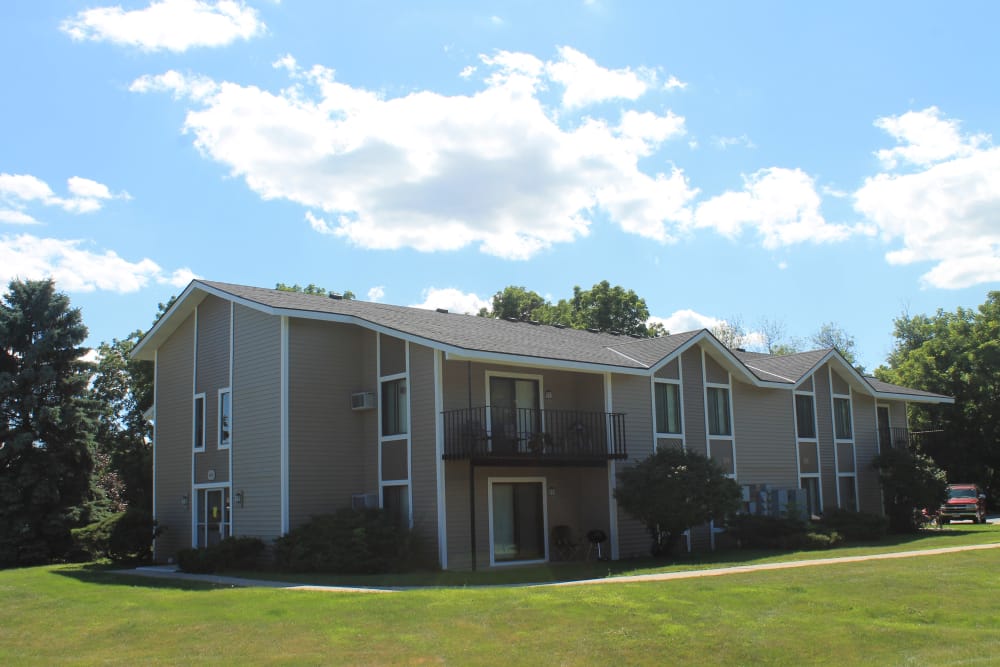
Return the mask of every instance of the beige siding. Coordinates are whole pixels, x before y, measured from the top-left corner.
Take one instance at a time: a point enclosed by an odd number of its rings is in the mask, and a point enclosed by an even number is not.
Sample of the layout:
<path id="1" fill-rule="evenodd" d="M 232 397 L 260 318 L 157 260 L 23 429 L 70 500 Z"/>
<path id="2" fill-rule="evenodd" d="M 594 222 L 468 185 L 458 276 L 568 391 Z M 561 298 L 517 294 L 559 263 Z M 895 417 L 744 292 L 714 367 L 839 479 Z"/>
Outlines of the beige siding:
<path id="1" fill-rule="evenodd" d="M 154 559 L 165 562 L 174 558 L 177 550 L 191 546 L 191 497 L 193 409 L 194 317 L 192 314 L 157 351 L 156 392 L 156 431 L 155 454 L 156 518 L 164 532 L 157 538 Z M 184 507 L 181 502 L 183 495 L 189 498 L 188 507 Z"/>
<path id="2" fill-rule="evenodd" d="M 740 382 L 734 382 L 733 390 L 734 430 L 737 444 L 736 449 L 737 478 L 740 484 L 770 484 L 785 488 L 798 488 L 792 393 L 786 390 L 757 388 Z"/>
<path id="3" fill-rule="evenodd" d="M 205 451 L 195 454 L 195 483 L 209 483 L 226 484 L 229 479 L 229 449 L 219 449 L 219 390 L 229 386 L 230 349 L 230 302 L 210 295 L 197 308 L 197 343 L 196 392 L 205 394 L 206 444 Z M 212 470 L 215 479 L 209 479 Z"/>
<path id="4" fill-rule="evenodd" d="M 469 482 L 470 464 L 466 461 L 450 461 L 445 463 L 445 482 L 448 564 L 449 569 L 458 570 L 466 570 L 472 568 L 471 548 L 470 486 Z M 477 531 L 485 531 L 486 529 L 477 526 Z M 480 557 L 477 566 L 483 562 Z"/>
<path id="5" fill-rule="evenodd" d="M 847 382 L 841 376 L 838 371 L 831 369 L 832 384 L 833 388 L 833 393 L 841 395 L 848 395 L 850 392 L 850 388 Z"/>
<path id="6" fill-rule="evenodd" d="M 268 541 L 281 534 L 280 444 L 281 440 L 281 338 L 280 318 L 236 305 L 234 326 L 235 333 L 233 387 L 233 439 L 234 491 L 243 491 L 245 495 L 244 507 L 235 506 L 233 511 L 234 533 L 240 536 L 256 536 Z"/>
<path id="7" fill-rule="evenodd" d="M 308 521 L 310 517 L 350 506 L 353 493 L 376 493 L 378 486 L 365 480 L 365 450 L 375 451 L 375 436 L 365 439 L 377 420 L 377 410 L 353 411 L 350 406 L 350 394 L 359 391 L 376 391 L 376 381 L 373 371 L 365 375 L 363 347 L 366 332 L 351 325 L 293 319 L 289 323 L 289 525 L 294 527 Z"/>
<path id="8" fill-rule="evenodd" d="M 629 457 L 627 461 L 616 462 L 615 466 L 619 471 L 623 467 L 645 459 L 653 453 L 653 416 L 649 381 L 647 377 L 616 375 L 612 378 L 613 411 L 625 413 L 625 430 Z M 649 555 L 650 537 L 644 525 L 620 508 L 618 512 L 618 528 L 619 558 Z M 599 493 L 599 489 L 595 489 L 594 493 Z"/>
<path id="9" fill-rule="evenodd" d="M 706 434 L 704 396 L 704 389 L 702 376 L 701 349 L 696 347 L 685 352 L 682 357 L 683 381 L 683 398 L 684 420 L 683 426 L 685 437 L 686 447 L 690 450 L 705 455 L 707 450 L 706 441 Z"/>
<path id="10" fill-rule="evenodd" d="M 436 442 L 437 424 L 437 414 L 435 410 L 434 353 L 431 348 L 410 344 L 410 397 L 411 419 L 411 480 L 413 524 L 415 532 L 421 536 L 429 557 L 437 561 L 438 557 L 437 446 Z"/>
<path id="11" fill-rule="evenodd" d="M 906 403 L 899 401 L 894 401 L 890 403 L 890 422 L 892 427 L 897 428 L 908 428 L 908 417 Z"/>
<path id="12" fill-rule="evenodd" d="M 883 510 L 877 471 L 873 467 L 873 461 L 878 452 L 875 406 L 875 399 L 855 392 L 852 397 L 857 481 L 859 494 L 859 509 L 862 511 L 881 514 Z"/>
<path id="13" fill-rule="evenodd" d="M 680 379 L 679 374 L 679 361 L 676 358 L 655 373 L 655 377 L 662 379 L 672 379 L 676 380 Z"/>
<path id="14" fill-rule="evenodd" d="M 708 383 L 723 384 L 728 384 L 729 380 L 728 373 L 721 365 L 712 358 L 711 354 L 705 354 L 705 377 Z"/>
<path id="15" fill-rule="evenodd" d="M 562 371 L 525 367 L 513 367 L 496 364 L 483 364 L 460 361 L 445 361 L 443 365 L 444 411 L 486 406 L 487 377 L 489 373 L 502 373 L 526 376 L 541 376 L 541 391 L 551 393 L 551 399 L 542 398 L 542 407 L 548 410 L 575 410 L 604 412 L 603 376 L 599 374 Z"/>

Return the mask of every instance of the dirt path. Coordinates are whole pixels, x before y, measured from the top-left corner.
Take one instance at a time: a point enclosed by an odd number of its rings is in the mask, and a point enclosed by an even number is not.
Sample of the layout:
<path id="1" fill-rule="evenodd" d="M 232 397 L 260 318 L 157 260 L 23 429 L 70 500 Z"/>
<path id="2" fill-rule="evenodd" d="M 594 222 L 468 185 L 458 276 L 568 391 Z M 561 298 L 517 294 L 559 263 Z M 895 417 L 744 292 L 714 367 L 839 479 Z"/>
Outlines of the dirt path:
<path id="1" fill-rule="evenodd" d="M 612 577 L 572 581 L 500 586 L 471 586 L 467 588 L 530 587 L 554 587 L 664 581 L 736 574 L 761 571 L 833 565 L 847 563 L 939 555 L 967 551 L 1000 548 L 1000 543 L 962 546 L 858 556 L 837 557 L 796 561 L 650 574 Z M 410 590 L 425 590 L 433 587 L 381 588 L 313 585 L 274 581 L 248 579 L 215 575 L 204 575 L 181 573 L 173 566 L 147 566 L 129 570 L 120 570 L 116 573 L 140 576 L 201 581 L 225 586 L 278 588 L 288 590 L 367 593 L 389 593 Z"/>

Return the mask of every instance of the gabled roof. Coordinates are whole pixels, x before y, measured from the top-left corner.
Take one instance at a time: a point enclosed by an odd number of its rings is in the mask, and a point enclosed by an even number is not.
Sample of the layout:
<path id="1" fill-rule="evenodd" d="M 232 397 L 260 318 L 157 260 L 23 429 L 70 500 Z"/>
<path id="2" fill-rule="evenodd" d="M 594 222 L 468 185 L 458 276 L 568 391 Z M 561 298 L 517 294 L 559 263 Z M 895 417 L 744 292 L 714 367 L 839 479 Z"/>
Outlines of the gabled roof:
<path id="1" fill-rule="evenodd" d="M 791 389 L 828 360 L 835 359 L 845 368 L 852 383 L 864 392 L 896 399 L 929 402 L 950 402 L 948 397 L 896 387 L 860 376 L 835 350 L 823 350 L 780 356 L 728 350 L 706 329 L 650 338 L 641 338 L 518 321 L 510 321 L 357 300 L 345 300 L 313 295 L 218 282 L 194 280 L 136 346 L 131 354 L 139 359 L 153 359 L 156 350 L 208 294 L 271 314 L 353 324 L 443 350 L 452 359 L 475 359 L 648 375 L 697 343 L 715 350 L 724 366 L 752 385 Z"/>
<path id="2" fill-rule="evenodd" d="M 942 403 L 954 403 L 954 398 L 948 396 L 892 384 L 880 380 L 872 376 L 865 376 L 864 378 L 881 397 L 890 398 L 896 398 L 913 402 Z"/>

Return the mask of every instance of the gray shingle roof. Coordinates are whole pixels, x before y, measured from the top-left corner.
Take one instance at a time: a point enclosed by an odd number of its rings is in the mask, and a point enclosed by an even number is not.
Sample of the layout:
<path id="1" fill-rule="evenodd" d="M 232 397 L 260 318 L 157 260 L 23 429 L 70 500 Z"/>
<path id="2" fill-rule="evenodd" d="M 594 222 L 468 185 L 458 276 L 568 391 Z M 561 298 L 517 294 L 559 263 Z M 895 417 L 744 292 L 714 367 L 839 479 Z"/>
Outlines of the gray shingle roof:
<path id="1" fill-rule="evenodd" d="M 926 391 L 904 387 L 885 382 L 871 376 L 864 376 L 864 378 L 877 392 L 903 395 L 907 396 L 946 399 L 951 397 Z"/>
<path id="2" fill-rule="evenodd" d="M 795 384 L 802 380 L 821 360 L 829 354 L 831 350 L 816 350 L 807 352 L 777 356 L 758 353 L 735 351 L 735 356 L 741 361 L 761 380 L 773 382 L 787 382 Z"/>

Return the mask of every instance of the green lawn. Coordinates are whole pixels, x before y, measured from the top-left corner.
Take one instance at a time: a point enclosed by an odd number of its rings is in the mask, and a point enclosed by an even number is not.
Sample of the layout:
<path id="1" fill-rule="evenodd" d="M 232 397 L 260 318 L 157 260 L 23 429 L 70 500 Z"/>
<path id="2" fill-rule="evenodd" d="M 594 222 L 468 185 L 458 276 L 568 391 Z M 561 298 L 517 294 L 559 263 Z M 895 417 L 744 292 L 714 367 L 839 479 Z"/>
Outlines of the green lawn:
<path id="1" fill-rule="evenodd" d="M 0 571 L 0 664 L 192 664 L 196 662 L 318 664 L 604 664 L 986 664 L 1000 660 L 1000 548 L 982 551 L 666 582 L 561 588 L 520 588 L 430 589 L 381 594 L 221 588 L 117 575 L 102 567 L 73 565 Z M 1000 528 L 987 526 L 937 536 L 941 546 L 951 546 L 954 540 L 996 541 Z M 846 556 L 847 549 L 823 553 Z"/>

